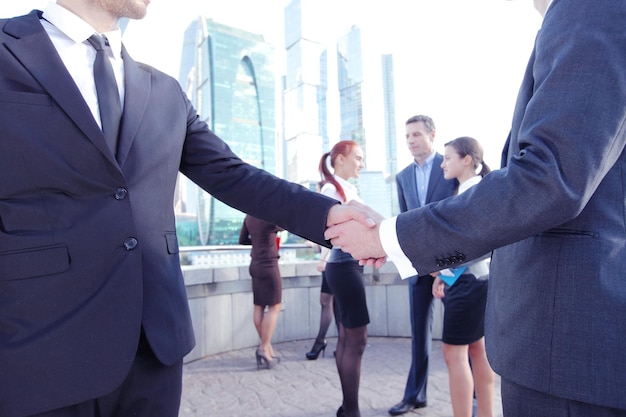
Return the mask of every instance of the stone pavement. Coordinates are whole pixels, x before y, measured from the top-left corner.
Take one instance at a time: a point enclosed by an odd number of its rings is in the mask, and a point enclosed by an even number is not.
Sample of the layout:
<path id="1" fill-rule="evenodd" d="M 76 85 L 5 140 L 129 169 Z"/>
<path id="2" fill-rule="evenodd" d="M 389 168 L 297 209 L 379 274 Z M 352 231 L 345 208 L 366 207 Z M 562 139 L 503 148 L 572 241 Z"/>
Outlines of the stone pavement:
<path id="1" fill-rule="evenodd" d="M 280 365 L 271 370 L 257 370 L 253 348 L 224 353 L 186 364 L 184 368 L 182 401 L 179 417 L 333 417 L 342 400 L 339 380 L 333 358 L 336 338 L 329 338 L 325 356 L 313 361 L 306 360 L 305 353 L 311 346 L 314 340 L 306 340 L 276 344 L 273 349 L 281 359 Z M 370 337 L 363 359 L 360 392 L 361 417 L 388 416 L 387 410 L 401 400 L 410 363 L 410 338 Z M 435 417 L 453 417 L 449 399 L 447 371 L 441 349 L 441 342 L 433 341 L 428 392 L 428 407 L 404 414 L 408 417 L 428 416 Z M 499 378 L 496 378 L 494 417 L 502 417 Z"/>

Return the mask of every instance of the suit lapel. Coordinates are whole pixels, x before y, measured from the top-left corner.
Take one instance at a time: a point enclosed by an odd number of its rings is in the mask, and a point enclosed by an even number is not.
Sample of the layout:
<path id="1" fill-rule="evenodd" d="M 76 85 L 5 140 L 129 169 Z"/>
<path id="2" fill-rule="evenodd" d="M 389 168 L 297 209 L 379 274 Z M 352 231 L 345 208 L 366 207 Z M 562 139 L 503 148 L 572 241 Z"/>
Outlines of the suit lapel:
<path id="1" fill-rule="evenodd" d="M 403 179 L 405 186 L 405 196 L 407 207 L 410 209 L 420 207 L 418 195 L 417 184 L 414 162 L 410 165 L 410 169 L 403 171 Z"/>
<path id="2" fill-rule="evenodd" d="M 427 204 L 431 202 L 431 199 L 438 182 L 443 178 L 443 171 L 441 167 L 442 157 L 439 153 L 436 153 L 434 158 L 428 185 L 427 194 L 425 201 Z"/>
<path id="3" fill-rule="evenodd" d="M 12 19 L 5 25 L 5 32 L 11 35 L 15 39 L 7 41 L 5 45 L 47 92 L 50 96 L 77 126 L 110 161 L 116 163 L 106 143 L 103 135 L 83 97 L 59 56 L 54 46 L 39 21 L 41 12 L 34 11 L 27 15 Z"/>
<path id="4" fill-rule="evenodd" d="M 129 56 L 124 46 L 121 53 L 124 61 L 125 83 L 124 112 L 123 112 L 118 145 L 117 156 L 120 166 L 123 166 L 135 138 L 140 125 L 149 102 L 149 98 L 151 93 L 151 75 Z"/>

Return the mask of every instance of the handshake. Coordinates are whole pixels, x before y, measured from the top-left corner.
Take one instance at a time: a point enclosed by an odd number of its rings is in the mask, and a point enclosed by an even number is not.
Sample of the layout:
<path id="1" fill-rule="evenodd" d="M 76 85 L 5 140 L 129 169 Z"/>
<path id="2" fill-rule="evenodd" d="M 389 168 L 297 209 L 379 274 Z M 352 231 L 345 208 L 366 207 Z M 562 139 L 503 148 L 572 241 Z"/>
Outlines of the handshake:
<path id="1" fill-rule="evenodd" d="M 382 245 L 380 235 L 380 225 L 385 218 L 366 205 L 353 201 L 343 205 L 339 204 L 333 206 L 328 213 L 327 222 L 327 229 L 324 237 L 331 242 L 333 246 L 339 246 L 345 252 L 349 253 L 363 265 L 374 266 L 379 269 L 385 262 L 387 256 Z"/>

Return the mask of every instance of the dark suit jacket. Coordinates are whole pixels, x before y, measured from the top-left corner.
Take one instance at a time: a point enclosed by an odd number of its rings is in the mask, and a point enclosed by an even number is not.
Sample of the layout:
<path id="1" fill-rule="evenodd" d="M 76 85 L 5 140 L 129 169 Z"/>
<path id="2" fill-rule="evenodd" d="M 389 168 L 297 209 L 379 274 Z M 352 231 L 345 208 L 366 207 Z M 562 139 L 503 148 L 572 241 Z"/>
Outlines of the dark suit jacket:
<path id="1" fill-rule="evenodd" d="M 626 1 L 554 0 L 546 15 L 520 90 L 504 157 L 506 167 L 488 174 L 479 184 L 460 195 L 399 216 L 396 225 L 401 246 L 419 272 L 439 269 L 442 264 L 474 259 L 494 249 L 486 319 L 486 337 L 488 356 L 493 367 L 503 378 L 538 391 L 583 402 L 626 409 L 626 362 L 623 355 L 626 342 L 626 173 L 626 36 Z"/>
<path id="2" fill-rule="evenodd" d="M 403 212 L 420 207 L 417 190 L 417 186 L 414 171 L 414 163 L 411 163 L 396 175 L 396 181 L 400 211 Z M 455 191 L 456 183 L 454 180 L 446 180 L 443 175 L 443 171 L 441 165 L 443 158 L 441 154 L 436 153 L 434 157 L 426 198 L 426 204 L 444 199 L 453 195 Z"/>
<path id="3" fill-rule="evenodd" d="M 455 191 L 457 184 L 456 180 L 446 180 L 443 175 L 443 171 L 441 165 L 443 158 L 442 154 L 436 153 L 434 157 L 433 164 L 429 180 L 425 204 L 442 200 L 453 195 Z M 414 163 L 411 163 L 396 175 L 396 181 L 400 211 L 405 212 L 420 207 L 415 176 L 415 172 Z"/>
<path id="4" fill-rule="evenodd" d="M 193 346 L 194 338 L 179 260 L 173 208 L 174 187 L 179 170 L 221 201 L 323 245 L 326 213 L 336 201 L 277 178 L 242 162 L 199 118 L 174 78 L 132 60 L 124 50 L 126 98 L 117 160 L 108 149 L 100 129 L 40 23 L 37 11 L 23 17 L 0 21 L 0 241 L 0 403 L 1 417 L 29 415 L 107 394 L 120 384 L 135 356 L 141 325 L 158 359 L 165 364 L 177 363 Z"/>

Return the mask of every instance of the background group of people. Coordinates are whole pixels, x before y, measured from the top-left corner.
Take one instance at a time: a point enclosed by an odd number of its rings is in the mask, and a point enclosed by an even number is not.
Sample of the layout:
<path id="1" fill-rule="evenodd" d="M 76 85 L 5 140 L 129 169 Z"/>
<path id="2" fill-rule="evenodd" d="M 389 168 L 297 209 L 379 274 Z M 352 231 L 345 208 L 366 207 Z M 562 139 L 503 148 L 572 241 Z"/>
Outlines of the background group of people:
<path id="1" fill-rule="evenodd" d="M 412 336 L 412 359 L 403 400 L 388 410 L 391 415 L 401 415 L 413 409 L 427 406 L 428 365 L 432 336 L 433 297 L 442 298 L 445 306 L 443 338 L 444 356 L 449 369 L 451 398 L 455 417 L 472 416 L 474 392 L 477 400 L 478 416 L 492 417 L 495 374 L 487 361 L 484 342 L 484 322 L 488 277 L 488 257 L 483 257 L 458 268 L 430 274 L 409 278 L 410 317 Z M 306 353 L 307 359 L 314 360 L 328 347 L 325 337 L 334 313 L 338 331 L 338 338 L 335 358 L 344 400 L 336 416 L 360 416 L 358 397 L 362 357 L 367 343 L 367 326 L 369 322 L 362 267 L 357 260 L 337 247 L 321 250 L 318 268 L 322 273 L 320 328 L 310 351 Z M 481 180 L 490 170 L 483 159 L 483 150 L 479 142 L 470 137 L 461 137 L 446 143 L 444 155 L 437 153 L 434 146 L 436 131 L 434 120 L 424 115 L 417 115 L 406 120 L 406 144 L 415 161 L 397 175 L 396 181 L 401 212 L 461 193 Z M 274 243 L 278 227 L 246 216 L 240 240 L 242 244 L 253 244 L 250 272 L 252 277 L 255 309 L 254 320 L 261 342 L 257 355 L 272 351 L 268 347 L 268 333 L 263 334 L 259 321 L 266 320 L 274 324 L 268 326 L 270 339 L 280 308 L 280 276 L 278 270 L 278 252 Z M 347 140 L 337 142 L 330 151 L 322 155 L 319 163 L 320 185 L 319 192 L 345 204 L 351 201 L 361 201 L 356 188 L 349 180 L 358 178 L 363 166 L 363 151 L 357 142 Z M 278 360 L 270 353 L 264 359 L 269 369 Z M 262 301 L 261 293 L 273 291 L 272 303 Z M 451 274 L 455 282 L 448 280 L 445 274 Z M 266 319 L 260 318 L 267 306 Z M 267 266 L 259 270 L 260 262 Z"/>

